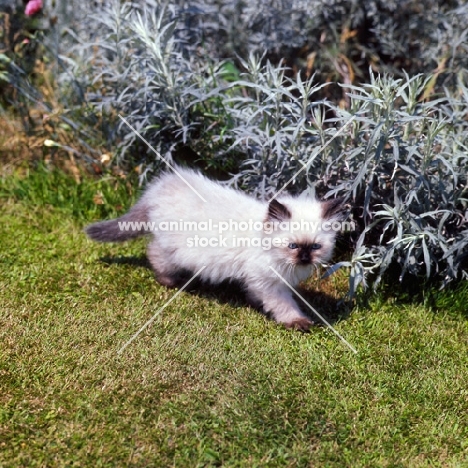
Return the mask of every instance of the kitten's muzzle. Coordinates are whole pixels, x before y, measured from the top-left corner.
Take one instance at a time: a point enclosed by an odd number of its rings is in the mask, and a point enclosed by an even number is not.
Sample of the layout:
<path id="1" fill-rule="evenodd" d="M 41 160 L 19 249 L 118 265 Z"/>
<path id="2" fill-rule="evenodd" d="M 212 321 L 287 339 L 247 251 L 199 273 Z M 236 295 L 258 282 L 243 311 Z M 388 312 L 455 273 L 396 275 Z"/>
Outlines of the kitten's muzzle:
<path id="1" fill-rule="evenodd" d="M 298 257 L 299 263 L 302 265 L 307 265 L 312 263 L 312 260 L 310 252 L 301 252 Z"/>

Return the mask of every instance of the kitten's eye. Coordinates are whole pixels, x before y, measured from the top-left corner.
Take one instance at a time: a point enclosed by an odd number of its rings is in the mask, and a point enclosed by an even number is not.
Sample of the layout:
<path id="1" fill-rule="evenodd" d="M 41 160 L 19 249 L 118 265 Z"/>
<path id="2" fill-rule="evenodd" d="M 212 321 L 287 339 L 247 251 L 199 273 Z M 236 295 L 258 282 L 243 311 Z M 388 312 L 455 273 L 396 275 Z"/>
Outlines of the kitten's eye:
<path id="1" fill-rule="evenodd" d="M 296 249 L 298 248 L 298 244 L 294 243 L 291 243 L 287 246 L 291 249 Z"/>
<path id="2" fill-rule="evenodd" d="M 321 248 L 322 246 L 322 245 L 318 243 L 315 243 L 310 246 L 311 250 L 317 250 Z"/>

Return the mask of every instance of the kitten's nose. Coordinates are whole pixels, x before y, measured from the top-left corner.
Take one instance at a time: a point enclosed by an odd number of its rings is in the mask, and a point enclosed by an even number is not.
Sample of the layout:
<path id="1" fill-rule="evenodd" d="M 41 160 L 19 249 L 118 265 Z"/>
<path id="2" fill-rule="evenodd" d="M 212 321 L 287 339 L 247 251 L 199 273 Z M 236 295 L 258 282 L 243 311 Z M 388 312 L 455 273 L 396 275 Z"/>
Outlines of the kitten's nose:
<path id="1" fill-rule="evenodd" d="M 308 264 L 311 262 L 310 255 L 308 252 L 302 252 L 299 257 L 299 260 L 301 264 Z"/>

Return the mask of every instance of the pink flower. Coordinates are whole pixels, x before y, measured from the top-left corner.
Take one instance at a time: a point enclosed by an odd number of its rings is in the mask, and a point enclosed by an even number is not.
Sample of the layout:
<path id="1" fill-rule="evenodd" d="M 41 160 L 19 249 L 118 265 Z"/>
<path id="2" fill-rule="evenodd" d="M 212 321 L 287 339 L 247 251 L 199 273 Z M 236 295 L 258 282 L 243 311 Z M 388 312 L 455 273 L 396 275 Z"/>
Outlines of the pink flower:
<path id="1" fill-rule="evenodd" d="M 25 14 L 29 16 L 35 15 L 37 13 L 43 8 L 42 0 L 29 0 L 29 1 L 26 6 L 25 10 Z"/>

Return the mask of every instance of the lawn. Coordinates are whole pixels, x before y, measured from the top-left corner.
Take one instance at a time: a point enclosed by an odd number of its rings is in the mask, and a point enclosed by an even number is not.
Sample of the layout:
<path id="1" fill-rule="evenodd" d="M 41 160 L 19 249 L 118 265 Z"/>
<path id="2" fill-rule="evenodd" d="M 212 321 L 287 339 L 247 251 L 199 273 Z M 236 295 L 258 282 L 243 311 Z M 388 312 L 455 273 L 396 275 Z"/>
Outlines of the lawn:
<path id="1" fill-rule="evenodd" d="M 0 467 L 127 467 L 210 467 L 468 467 L 468 288 L 465 283 L 447 291 L 420 291 L 416 301 L 391 284 L 374 294 L 360 294 L 350 314 L 344 314 L 333 326 L 359 351 L 355 355 L 326 327 L 316 326 L 309 335 L 286 330 L 246 306 L 236 290 L 184 291 L 119 355 L 118 351 L 176 292 L 158 285 L 145 261 L 145 240 L 119 245 L 90 243 L 81 230 L 86 223 L 122 212 L 136 197 L 131 184 L 110 178 L 77 182 L 63 175 L 42 170 L 28 174 L 5 176 L 0 183 Z M 343 277 L 332 278 L 327 282 L 312 281 L 307 287 L 311 296 L 316 287 L 335 297 L 343 290 Z"/>

